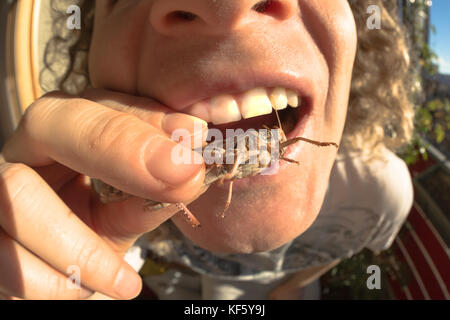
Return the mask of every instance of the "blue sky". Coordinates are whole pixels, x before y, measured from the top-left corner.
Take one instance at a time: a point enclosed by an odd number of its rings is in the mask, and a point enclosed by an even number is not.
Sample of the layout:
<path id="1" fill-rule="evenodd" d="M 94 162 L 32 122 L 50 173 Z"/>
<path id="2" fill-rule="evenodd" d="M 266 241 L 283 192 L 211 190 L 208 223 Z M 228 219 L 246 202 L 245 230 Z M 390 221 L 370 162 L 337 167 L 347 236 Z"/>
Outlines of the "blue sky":
<path id="1" fill-rule="evenodd" d="M 430 43 L 431 47 L 437 54 L 439 56 L 440 72 L 450 74 L 450 0 L 433 0 L 433 4 L 431 10 L 431 22 L 436 28 L 437 33 L 435 35 L 431 34 Z"/>

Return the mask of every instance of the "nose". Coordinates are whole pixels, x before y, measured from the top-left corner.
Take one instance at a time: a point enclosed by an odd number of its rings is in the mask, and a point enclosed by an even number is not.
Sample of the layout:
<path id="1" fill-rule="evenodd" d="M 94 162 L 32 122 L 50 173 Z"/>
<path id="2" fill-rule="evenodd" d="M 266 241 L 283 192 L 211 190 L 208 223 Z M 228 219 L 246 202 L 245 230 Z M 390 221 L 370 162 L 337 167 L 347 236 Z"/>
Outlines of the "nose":
<path id="1" fill-rule="evenodd" d="M 297 0 L 190 0 L 154 0 L 150 14 L 150 21 L 154 29 L 159 33 L 168 36 L 180 36 L 190 34 L 218 35 L 233 31 L 255 22 L 267 22 L 268 19 L 281 22 L 286 20 L 293 16 L 296 12 L 297 4 Z"/>

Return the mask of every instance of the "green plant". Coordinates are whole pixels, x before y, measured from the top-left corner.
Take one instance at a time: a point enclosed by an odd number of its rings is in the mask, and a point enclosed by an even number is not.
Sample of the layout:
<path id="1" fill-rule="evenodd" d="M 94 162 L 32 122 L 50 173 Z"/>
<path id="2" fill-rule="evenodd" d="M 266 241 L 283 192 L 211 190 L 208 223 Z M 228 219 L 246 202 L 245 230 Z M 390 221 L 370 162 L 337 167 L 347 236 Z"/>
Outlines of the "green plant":
<path id="1" fill-rule="evenodd" d="M 411 2 L 408 13 L 405 7 L 403 9 L 403 14 L 405 14 L 405 25 L 410 32 L 413 62 L 416 66 L 414 73 L 417 80 L 419 91 L 412 99 L 414 100 L 416 105 L 413 137 L 408 147 L 399 154 L 405 161 L 409 165 L 416 163 L 420 159 L 427 161 L 428 157 L 427 148 L 430 146 L 424 142 L 424 138 L 434 144 L 439 145 L 445 141 L 447 133 L 450 128 L 450 105 L 448 99 L 435 99 L 429 102 L 420 92 L 422 91 L 425 75 L 436 75 L 439 71 L 439 67 L 437 63 L 438 57 L 428 44 L 427 41 L 429 31 L 435 34 L 437 29 L 430 23 L 427 30 L 425 21 L 429 18 L 429 6 L 432 4 L 427 0 L 418 0 Z"/>
<path id="2" fill-rule="evenodd" d="M 417 107 L 415 117 L 415 129 L 412 141 L 405 152 L 401 154 L 402 157 L 408 165 L 413 164 L 418 161 L 420 157 L 426 161 L 428 158 L 427 149 L 429 145 L 424 142 L 423 138 L 438 145 L 443 143 L 447 138 L 450 127 L 450 101 L 447 99 L 437 99 L 439 98 L 427 102 L 422 105 Z"/>
<path id="3" fill-rule="evenodd" d="M 431 48 L 427 43 L 424 43 L 420 49 L 419 47 L 420 53 L 420 58 L 419 63 L 420 65 L 428 74 L 433 75 L 437 74 L 439 71 L 439 65 L 437 64 L 438 58 L 438 56 Z M 433 27 L 432 30 L 434 30 Z"/>
<path id="4" fill-rule="evenodd" d="M 322 298 L 331 300 L 336 299 L 373 300 L 387 300 L 393 298 L 388 281 L 388 275 L 402 286 L 406 286 L 409 283 L 411 276 L 405 265 L 397 260 L 392 249 L 389 249 L 379 254 L 374 253 L 368 249 L 364 249 L 359 253 L 343 261 L 331 270 L 321 278 L 322 292 Z M 381 289 L 368 289 L 367 284 L 367 279 L 371 276 L 367 272 L 367 268 L 372 265 L 380 266 L 381 276 Z"/>

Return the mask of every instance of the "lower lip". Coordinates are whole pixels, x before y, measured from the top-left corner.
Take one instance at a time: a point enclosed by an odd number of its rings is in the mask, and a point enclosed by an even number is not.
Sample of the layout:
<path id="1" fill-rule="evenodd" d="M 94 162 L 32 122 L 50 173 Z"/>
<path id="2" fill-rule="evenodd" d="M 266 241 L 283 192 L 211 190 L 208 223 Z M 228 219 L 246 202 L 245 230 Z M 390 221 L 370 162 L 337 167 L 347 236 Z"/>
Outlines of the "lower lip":
<path id="1" fill-rule="evenodd" d="M 273 183 L 277 176 L 281 174 L 288 168 L 291 166 L 295 166 L 295 164 L 287 162 L 288 161 L 278 160 L 278 169 L 276 174 L 267 175 L 263 175 L 259 174 L 254 176 L 234 180 L 233 185 L 233 190 L 242 190 L 250 188 L 257 185 L 259 186 Z M 310 104 L 307 104 L 300 109 L 299 110 L 300 114 L 299 119 L 294 130 L 287 134 L 285 138 L 290 139 L 302 136 L 308 123 L 310 119 L 311 109 Z M 284 156 L 298 161 L 298 155 L 302 145 L 298 143 L 288 146 Z M 229 181 L 225 181 L 224 184 L 219 187 L 227 190 L 229 185 Z"/>

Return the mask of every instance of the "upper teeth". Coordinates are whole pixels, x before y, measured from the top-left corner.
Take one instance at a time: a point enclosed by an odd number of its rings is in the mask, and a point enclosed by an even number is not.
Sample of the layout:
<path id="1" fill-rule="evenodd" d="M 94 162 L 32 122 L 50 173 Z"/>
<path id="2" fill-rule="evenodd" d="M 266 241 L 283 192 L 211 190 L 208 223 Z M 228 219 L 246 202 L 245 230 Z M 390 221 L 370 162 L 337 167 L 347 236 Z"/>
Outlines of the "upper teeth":
<path id="1" fill-rule="evenodd" d="M 195 104 L 189 108 L 188 113 L 204 120 L 207 122 L 211 122 L 215 125 L 218 125 L 241 120 L 242 118 L 247 119 L 272 113 L 272 108 L 279 110 L 285 109 L 289 105 L 294 108 L 299 106 L 301 99 L 294 91 L 284 88 L 278 87 L 273 89 L 259 88 L 252 89 L 242 94 L 237 97 L 232 95 L 221 95 Z"/>
<path id="2" fill-rule="evenodd" d="M 273 106 L 276 110 L 281 110 L 286 108 L 288 103 L 288 99 L 286 91 L 284 88 L 275 88 L 270 95 L 270 100 Z"/>
<path id="3" fill-rule="evenodd" d="M 249 91 L 243 94 L 242 102 L 240 108 L 242 117 L 246 119 L 256 117 L 262 115 L 270 114 L 272 111 L 272 105 L 267 93 L 266 89 L 262 88 L 257 88 Z M 211 119 L 213 124 L 217 124 L 213 122 L 217 119 Z"/>

